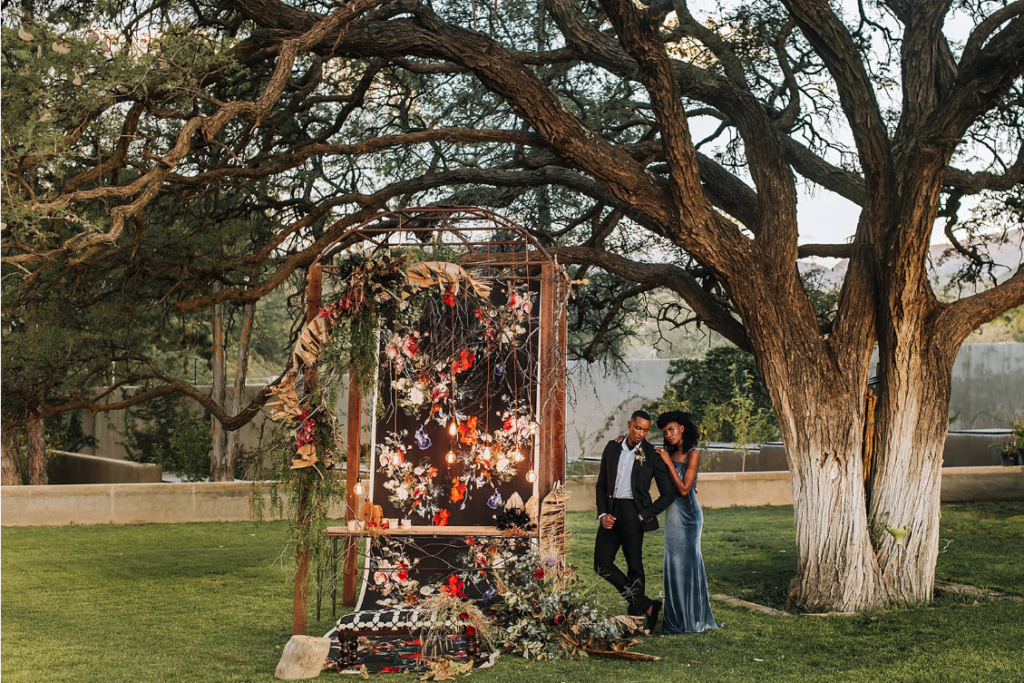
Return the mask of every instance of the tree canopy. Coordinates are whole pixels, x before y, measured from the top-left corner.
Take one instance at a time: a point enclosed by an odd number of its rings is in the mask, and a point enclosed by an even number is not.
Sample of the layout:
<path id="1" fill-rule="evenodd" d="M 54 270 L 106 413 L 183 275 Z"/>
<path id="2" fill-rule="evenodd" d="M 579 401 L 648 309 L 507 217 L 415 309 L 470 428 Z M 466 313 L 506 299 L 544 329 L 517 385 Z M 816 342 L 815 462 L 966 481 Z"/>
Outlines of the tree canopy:
<path id="1" fill-rule="evenodd" d="M 81 312 L 83 338 L 102 339 L 120 315 L 141 322 L 115 332 L 91 361 L 53 353 L 25 363 L 3 389 L 37 414 L 59 409 L 38 384 L 85 386 L 113 363 L 119 377 L 150 380 L 156 392 L 189 389 L 138 350 L 142 335 L 161 337 L 219 302 L 238 306 L 258 300 L 300 273 L 328 243 L 382 209 L 432 203 L 481 204 L 516 216 L 581 277 L 596 271 L 611 289 L 578 314 L 605 334 L 631 299 L 660 287 L 678 298 L 676 322 L 699 321 L 754 354 L 779 420 L 794 476 L 801 561 L 791 596 L 804 604 L 850 608 L 930 596 L 937 542 L 937 484 L 951 364 L 968 333 L 1024 299 L 1024 273 L 949 302 L 936 294 L 927 276 L 926 249 L 938 224 L 978 278 L 992 272 L 972 233 L 1020 226 L 1024 156 L 1021 143 L 1024 2 L 891 0 L 838 6 L 821 0 L 760 0 L 707 8 L 680 0 L 504 0 L 482 3 L 352 0 L 343 4 L 295 0 L 158 0 L 152 3 L 37 0 L 4 7 L 4 341 L 31 350 L 33 335 Z M 798 197 L 802 186 L 835 194 L 856 206 L 860 216 L 851 242 L 802 244 Z M 798 271 L 797 258 L 812 255 L 850 259 L 837 302 L 823 317 Z M 879 344 L 881 385 L 872 461 L 864 459 L 864 393 L 872 347 Z M 916 561 L 896 562 L 904 549 L 870 531 L 884 522 L 913 529 L 906 550 Z M 845 520 L 844 532 L 820 527 L 821 517 Z M 64 406 L 85 390 L 56 391 Z M 909 495 L 908 476 L 928 494 Z"/>

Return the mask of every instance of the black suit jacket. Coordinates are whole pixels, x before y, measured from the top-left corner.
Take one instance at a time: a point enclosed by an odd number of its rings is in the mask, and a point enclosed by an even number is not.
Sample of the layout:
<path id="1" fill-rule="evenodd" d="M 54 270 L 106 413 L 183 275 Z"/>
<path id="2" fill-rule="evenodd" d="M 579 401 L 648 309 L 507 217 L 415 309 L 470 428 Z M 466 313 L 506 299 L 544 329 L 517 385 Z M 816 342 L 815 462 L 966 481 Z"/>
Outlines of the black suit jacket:
<path id="1" fill-rule="evenodd" d="M 667 509 L 674 499 L 676 492 L 666 465 L 650 443 L 645 440 L 639 445 L 643 456 L 642 461 L 635 459 L 631 470 L 631 487 L 634 501 L 643 520 L 643 528 L 646 533 L 658 529 L 657 515 Z M 622 452 L 622 444 L 612 439 L 608 443 L 603 451 L 596 489 L 598 515 L 611 513 L 617 470 Z M 656 483 L 660 496 L 652 502 L 650 491 L 652 480 Z"/>

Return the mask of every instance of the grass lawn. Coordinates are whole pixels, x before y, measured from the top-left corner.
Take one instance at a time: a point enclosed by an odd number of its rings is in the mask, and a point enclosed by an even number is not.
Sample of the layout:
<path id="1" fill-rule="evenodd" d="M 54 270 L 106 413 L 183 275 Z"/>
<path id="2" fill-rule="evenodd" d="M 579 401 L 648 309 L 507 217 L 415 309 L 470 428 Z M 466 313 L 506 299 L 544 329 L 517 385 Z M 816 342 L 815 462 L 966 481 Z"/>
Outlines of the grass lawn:
<path id="1" fill-rule="evenodd" d="M 282 522 L 2 529 L 2 672 L 8 682 L 67 681 L 76 683 L 126 681 L 269 681 L 291 626 L 290 567 L 278 561 L 285 530 Z M 638 650 L 663 657 L 654 663 L 593 659 L 574 662 L 535 662 L 505 655 L 492 670 L 472 673 L 479 682 L 607 681 L 1024 681 L 1024 602 L 944 598 L 926 606 L 883 610 L 850 617 L 770 616 L 713 603 L 716 617 L 727 627 L 702 636 L 649 637 Z M 779 606 L 795 566 L 791 507 L 706 510 L 703 548 L 712 591 Z M 944 505 L 938 578 L 1024 595 L 1024 502 Z M 614 611 L 624 610 L 624 604 L 591 570 L 595 524 L 590 514 L 573 512 L 569 521 L 574 534 L 573 557 L 582 577 L 593 583 L 596 598 Z M 652 595 L 661 584 L 661 533 L 645 540 L 646 563 Z M 330 618 L 309 625 L 309 633 L 319 635 L 330 628 Z M 414 680 L 411 676 L 376 676 L 376 680 Z"/>

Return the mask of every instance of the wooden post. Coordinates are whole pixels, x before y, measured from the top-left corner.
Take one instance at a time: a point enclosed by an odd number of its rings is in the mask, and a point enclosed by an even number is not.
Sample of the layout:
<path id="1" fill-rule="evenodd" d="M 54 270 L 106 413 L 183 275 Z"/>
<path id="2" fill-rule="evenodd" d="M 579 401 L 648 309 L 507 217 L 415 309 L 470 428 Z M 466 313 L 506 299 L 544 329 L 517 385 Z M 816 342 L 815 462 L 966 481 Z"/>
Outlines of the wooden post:
<path id="1" fill-rule="evenodd" d="M 295 578 L 293 609 L 293 628 L 292 635 L 306 635 L 310 548 L 308 542 L 299 544 L 296 549 L 297 568 Z M 322 296 L 322 265 L 312 265 L 309 270 L 308 277 L 306 322 L 311 321 L 318 315 Z M 308 491 L 303 483 L 294 494 L 299 496 L 297 522 L 300 526 L 308 527 Z M 317 378 L 317 369 L 313 367 L 307 369 L 305 376 L 307 390 L 311 390 L 315 385 Z M 300 476 L 300 483 L 308 473 L 304 472 Z"/>
<path id="2" fill-rule="evenodd" d="M 359 502 L 354 490 L 355 485 L 359 481 L 361 460 L 360 453 L 361 446 L 360 439 L 362 405 L 359 381 L 354 365 L 349 366 L 348 424 L 347 440 L 346 491 L 346 516 L 348 520 L 356 519 Z M 356 563 L 357 559 L 356 548 L 357 538 L 347 536 L 344 542 L 342 604 L 346 606 L 354 606 L 357 571 Z"/>
<path id="3" fill-rule="evenodd" d="M 538 497 L 542 500 L 551 490 L 557 480 L 564 484 L 565 472 L 565 343 L 566 325 L 564 309 L 558 305 L 562 285 L 558 271 L 554 263 L 546 262 L 541 266 L 540 327 L 539 353 L 541 364 L 540 379 L 540 461 L 538 465 Z"/>

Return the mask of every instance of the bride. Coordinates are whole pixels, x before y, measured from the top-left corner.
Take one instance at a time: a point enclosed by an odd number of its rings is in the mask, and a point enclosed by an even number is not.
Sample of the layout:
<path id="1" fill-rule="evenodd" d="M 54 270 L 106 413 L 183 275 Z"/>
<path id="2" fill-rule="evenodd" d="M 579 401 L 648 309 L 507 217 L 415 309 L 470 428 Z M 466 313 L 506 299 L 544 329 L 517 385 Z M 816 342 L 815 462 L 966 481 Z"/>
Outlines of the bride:
<path id="1" fill-rule="evenodd" d="M 702 511 L 696 497 L 696 483 L 700 454 L 697 448 L 698 431 L 690 415 L 681 411 L 669 411 L 658 417 L 657 424 L 665 436 L 665 446 L 655 449 L 666 464 L 678 494 L 666 513 L 664 537 L 664 580 L 665 598 L 662 635 L 696 633 L 719 628 L 712 615 L 706 575 L 701 553 Z"/>

